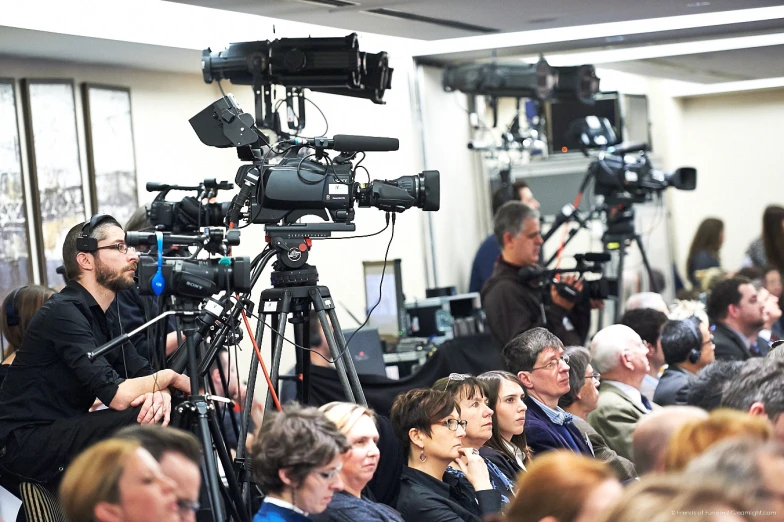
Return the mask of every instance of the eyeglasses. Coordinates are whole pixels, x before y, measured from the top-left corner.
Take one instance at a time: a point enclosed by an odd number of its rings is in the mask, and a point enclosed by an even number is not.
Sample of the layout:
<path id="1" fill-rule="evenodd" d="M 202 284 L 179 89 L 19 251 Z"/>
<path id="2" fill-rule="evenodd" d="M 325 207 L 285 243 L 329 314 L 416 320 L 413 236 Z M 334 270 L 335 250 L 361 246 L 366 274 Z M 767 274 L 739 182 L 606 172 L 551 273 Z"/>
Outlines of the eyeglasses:
<path id="1" fill-rule="evenodd" d="M 442 424 L 452 431 L 457 431 L 458 426 L 463 427 L 464 431 L 469 421 L 450 418 L 445 420 L 444 420 Z"/>
<path id="2" fill-rule="evenodd" d="M 595 372 L 590 375 L 585 376 L 585 379 L 593 379 L 599 382 L 601 375 L 602 374 Z"/>
<path id="3" fill-rule="evenodd" d="M 532 367 L 532 371 L 538 370 L 540 369 L 551 370 L 559 365 L 560 362 L 564 362 L 567 366 L 569 362 L 569 356 L 564 354 L 559 358 L 552 360 L 546 364 L 542 366 L 538 367 Z"/>
<path id="4" fill-rule="evenodd" d="M 472 376 L 469 374 L 451 373 L 448 377 L 448 378 L 443 391 L 446 391 L 450 382 L 453 381 L 462 381 Z"/>
<path id="5" fill-rule="evenodd" d="M 97 247 L 96 250 L 109 249 L 114 249 L 118 251 L 122 254 L 126 254 L 129 251 L 133 253 L 137 251 L 134 247 L 126 245 L 125 243 L 117 243 L 115 244 L 107 245 L 105 246 Z"/>
<path id="6" fill-rule="evenodd" d="M 180 512 L 189 512 L 187 511 L 197 512 L 200 508 L 200 502 L 192 501 L 184 499 L 177 499 L 177 505 Z"/>
<path id="7" fill-rule="evenodd" d="M 326 481 L 330 482 L 338 476 L 342 469 L 342 465 L 341 465 L 328 472 L 320 471 L 313 471 L 319 476 Z"/>

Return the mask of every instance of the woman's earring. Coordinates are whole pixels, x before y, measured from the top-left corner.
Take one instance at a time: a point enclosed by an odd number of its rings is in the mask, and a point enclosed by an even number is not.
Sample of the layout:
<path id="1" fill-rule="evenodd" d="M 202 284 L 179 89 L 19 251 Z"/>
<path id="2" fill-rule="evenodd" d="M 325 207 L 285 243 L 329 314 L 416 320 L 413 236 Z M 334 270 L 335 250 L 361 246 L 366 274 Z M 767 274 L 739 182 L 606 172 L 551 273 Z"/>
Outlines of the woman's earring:
<path id="1" fill-rule="evenodd" d="M 419 456 L 419 460 L 424 463 L 427 459 L 427 457 L 424 452 L 424 448 L 423 447 Z"/>

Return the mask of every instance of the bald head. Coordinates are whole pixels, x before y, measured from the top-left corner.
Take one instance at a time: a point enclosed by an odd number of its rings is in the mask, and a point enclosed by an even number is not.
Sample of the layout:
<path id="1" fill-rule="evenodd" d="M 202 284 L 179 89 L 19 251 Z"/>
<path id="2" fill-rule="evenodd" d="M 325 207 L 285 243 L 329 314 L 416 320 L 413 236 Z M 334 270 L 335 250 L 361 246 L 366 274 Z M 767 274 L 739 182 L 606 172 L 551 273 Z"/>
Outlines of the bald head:
<path id="1" fill-rule="evenodd" d="M 641 475 L 653 472 L 664 472 L 664 456 L 670 440 L 674 432 L 686 423 L 707 418 L 709 413 L 699 408 L 690 406 L 666 406 L 642 417 L 635 428 L 633 435 L 633 451 L 634 461 L 637 471 Z"/>
<path id="2" fill-rule="evenodd" d="M 669 314 L 669 310 L 661 294 L 653 292 L 642 292 L 631 295 L 626 301 L 625 310 L 630 310 L 634 309 L 647 308 L 658 310 L 666 314 Z"/>
<path id="3" fill-rule="evenodd" d="M 618 368 L 621 364 L 621 358 L 623 354 L 631 349 L 643 347 L 641 338 L 636 332 L 626 325 L 617 324 L 611 325 L 597 332 L 593 339 L 591 344 L 592 364 L 595 370 L 602 374 L 609 374 Z M 647 347 L 644 352 L 647 354 Z"/>

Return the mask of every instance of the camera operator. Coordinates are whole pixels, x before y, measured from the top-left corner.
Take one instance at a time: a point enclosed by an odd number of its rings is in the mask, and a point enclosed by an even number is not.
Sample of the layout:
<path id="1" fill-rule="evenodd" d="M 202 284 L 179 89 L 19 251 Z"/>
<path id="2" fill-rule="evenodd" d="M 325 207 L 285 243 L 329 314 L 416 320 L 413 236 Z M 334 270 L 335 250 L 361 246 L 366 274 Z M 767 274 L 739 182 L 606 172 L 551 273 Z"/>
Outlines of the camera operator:
<path id="1" fill-rule="evenodd" d="M 493 337 L 503 346 L 517 335 L 534 327 L 545 327 L 561 339 L 565 345 L 583 345 L 590 323 L 590 308 L 580 303 L 576 304 L 559 295 L 553 285 L 543 290 L 532 283 L 523 282 L 518 274 L 522 267 L 535 267 L 543 241 L 540 232 L 539 212 L 519 201 L 510 201 L 500 207 L 495 217 L 494 233 L 501 248 L 501 256 L 496 263 L 493 274 L 482 288 L 481 297 L 488 324 Z M 571 276 L 564 276 L 561 281 L 579 293 L 582 289 L 582 282 Z"/>
<path id="2" fill-rule="evenodd" d="M 118 334 L 107 320 L 106 312 L 118 291 L 131 286 L 138 258 L 134 250 L 125 244 L 123 230 L 117 221 L 107 215 L 96 215 L 87 223 L 76 225 L 68 232 L 63 247 L 63 257 L 69 281 L 65 288 L 43 305 L 33 318 L 0 392 L 0 473 L 21 480 L 39 482 L 53 488 L 70 460 L 82 450 L 97 441 L 108 437 L 120 427 L 135 423 L 168 423 L 171 409 L 170 387 L 190 391 L 189 379 L 170 370 L 153 373 L 147 361 L 139 356 L 131 343 L 90 361 L 86 355 Z M 96 397 L 110 409 L 87 413 Z"/>

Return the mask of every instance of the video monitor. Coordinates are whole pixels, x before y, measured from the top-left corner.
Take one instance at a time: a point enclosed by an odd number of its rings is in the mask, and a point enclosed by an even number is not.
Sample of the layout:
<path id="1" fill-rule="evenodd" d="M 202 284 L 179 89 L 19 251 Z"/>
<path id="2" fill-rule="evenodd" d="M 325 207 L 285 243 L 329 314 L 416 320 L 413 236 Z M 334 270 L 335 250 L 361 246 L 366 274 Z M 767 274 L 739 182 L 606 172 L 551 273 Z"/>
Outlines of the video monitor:
<path id="1" fill-rule="evenodd" d="M 378 303 L 369 318 L 368 325 L 377 329 L 381 339 L 391 344 L 396 344 L 399 337 L 406 335 L 404 298 L 402 288 L 401 259 L 387 260 L 385 271 L 383 261 L 369 261 L 363 262 L 366 302 L 366 315 Z M 379 302 L 379 289 L 381 289 L 381 298 Z"/>

